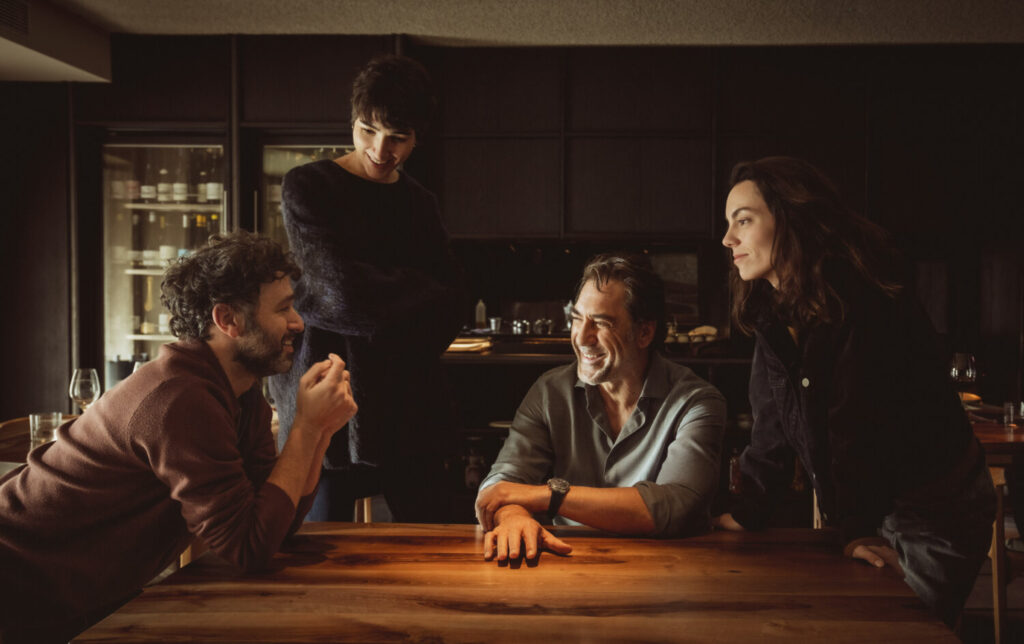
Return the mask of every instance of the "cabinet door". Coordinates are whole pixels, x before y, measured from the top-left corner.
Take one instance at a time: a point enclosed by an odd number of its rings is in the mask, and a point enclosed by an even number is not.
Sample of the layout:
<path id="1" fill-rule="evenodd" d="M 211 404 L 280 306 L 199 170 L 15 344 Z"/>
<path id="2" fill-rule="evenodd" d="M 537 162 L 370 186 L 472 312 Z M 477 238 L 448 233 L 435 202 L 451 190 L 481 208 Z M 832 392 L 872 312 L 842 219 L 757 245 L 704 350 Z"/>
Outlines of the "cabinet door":
<path id="1" fill-rule="evenodd" d="M 623 137 L 619 138 L 577 138 L 570 141 L 568 155 L 568 205 L 566 233 L 572 235 L 627 234 L 638 235 L 664 234 L 686 236 L 707 234 L 710 230 L 711 143 L 708 138 Z"/>
<path id="2" fill-rule="evenodd" d="M 76 119 L 80 121 L 122 122 L 127 121 L 170 122 L 227 122 L 230 109 L 231 82 L 230 65 L 230 41 L 228 37 L 192 36 L 166 36 L 113 34 L 111 38 L 112 84 L 82 83 L 75 84 Z"/>
<path id="3" fill-rule="evenodd" d="M 442 215 L 449 233 L 453 236 L 473 236 L 492 237 L 501 236 L 546 237 L 557 236 L 560 231 L 560 190 L 561 180 L 559 139 L 453 139 L 443 142 L 443 190 L 440 196 Z"/>
<path id="4" fill-rule="evenodd" d="M 239 38 L 239 72 L 241 87 L 241 120 L 245 123 L 348 123 L 350 119 L 351 85 L 360 69 L 375 56 L 391 51 L 391 38 L 384 36 L 249 36 Z"/>
<path id="5" fill-rule="evenodd" d="M 709 134 L 711 125 L 713 63 L 710 50 L 699 48 L 588 48 L 571 50 L 568 61 L 568 129 L 574 132 L 611 131 L 666 131 Z"/>
<path id="6" fill-rule="evenodd" d="M 471 134 L 483 136 L 505 134 L 558 133 L 561 123 L 561 88 L 562 50 L 545 48 L 461 48 L 425 51 L 423 58 L 434 77 L 440 99 L 441 127 L 444 136 Z"/>

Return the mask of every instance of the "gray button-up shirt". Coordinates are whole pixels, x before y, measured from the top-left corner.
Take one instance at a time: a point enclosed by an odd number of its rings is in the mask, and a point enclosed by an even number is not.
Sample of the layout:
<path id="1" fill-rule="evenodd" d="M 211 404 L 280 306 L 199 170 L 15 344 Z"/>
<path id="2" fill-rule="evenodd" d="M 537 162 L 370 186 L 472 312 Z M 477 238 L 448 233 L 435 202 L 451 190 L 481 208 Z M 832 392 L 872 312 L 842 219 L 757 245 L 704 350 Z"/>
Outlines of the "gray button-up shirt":
<path id="1" fill-rule="evenodd" d="M 551 477 L 561 477 L 576 485 L 595 487 L 637 487 L 653 518 L 658 536 L 671 536 L 702 531 L 708 528 L 710 503 L 717 488 L 719 464 L 726 414 L 725 400 L 718 390 L 683 366 L 674 363 L 653 353 L 639 401 L 617 438 L 613 437 L 599 390 L 577 379 L 575 363 L 548 371 L 535 382 L 518 409 L 507 439 L 481 489 L 503 480 L 528 484 L 541 484 Z M 574 524 L 563 517 L 555 517 L 556 524 Z"/>

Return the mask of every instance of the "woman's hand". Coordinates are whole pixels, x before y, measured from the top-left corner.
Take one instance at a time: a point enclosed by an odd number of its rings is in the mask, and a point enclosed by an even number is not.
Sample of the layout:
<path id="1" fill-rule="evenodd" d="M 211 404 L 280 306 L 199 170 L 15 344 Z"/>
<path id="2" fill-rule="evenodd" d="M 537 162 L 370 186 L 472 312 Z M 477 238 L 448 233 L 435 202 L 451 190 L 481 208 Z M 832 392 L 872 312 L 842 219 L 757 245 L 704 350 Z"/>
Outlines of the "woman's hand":
<path id="1" fill-rule="evenodd" d="M 895 550 L 891 548 L 887 540 L 877 537 L 865 537 L 849 542 L 844 549 L 844 555 L 862 560 L 876 567 L 881 568 L 887 565 L 891 567 L 903 578 L 904 573 L 899 561 L 899 557 Z"/>

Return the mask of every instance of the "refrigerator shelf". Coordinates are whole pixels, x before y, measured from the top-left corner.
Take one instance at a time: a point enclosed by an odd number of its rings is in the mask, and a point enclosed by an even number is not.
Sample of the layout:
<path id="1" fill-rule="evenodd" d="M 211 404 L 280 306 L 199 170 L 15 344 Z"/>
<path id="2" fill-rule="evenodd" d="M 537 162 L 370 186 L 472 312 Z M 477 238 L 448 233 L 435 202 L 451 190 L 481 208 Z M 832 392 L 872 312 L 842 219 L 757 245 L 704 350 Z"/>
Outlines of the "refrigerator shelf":
<path id="1" fill-rule="evenodd" d="M 194 212 L 201 212 L 220 211 L 222 207 L 221 202 L 210 202 L 207 203 L 125 203 L 120 206 L 126 209 L 133 210 L 164 212 L 181 212 L 185 213 Z"/>

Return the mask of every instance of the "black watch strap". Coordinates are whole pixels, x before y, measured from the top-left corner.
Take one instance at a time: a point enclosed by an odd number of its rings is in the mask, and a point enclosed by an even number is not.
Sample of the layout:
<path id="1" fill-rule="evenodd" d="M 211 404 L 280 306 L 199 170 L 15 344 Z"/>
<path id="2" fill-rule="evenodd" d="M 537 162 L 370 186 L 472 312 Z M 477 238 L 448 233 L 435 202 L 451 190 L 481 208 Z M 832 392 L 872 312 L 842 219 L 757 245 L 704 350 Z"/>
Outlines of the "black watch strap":
<path id="1" fill-rule="evenodd" d="M 561 505 L 570 488 L 569 482 L 564 479 L 557 478 L 553 478 L 548 480 L 547 484 L 551 493 L 549 505 L 547 513 L 550 518 L 557 516 Z"/>

